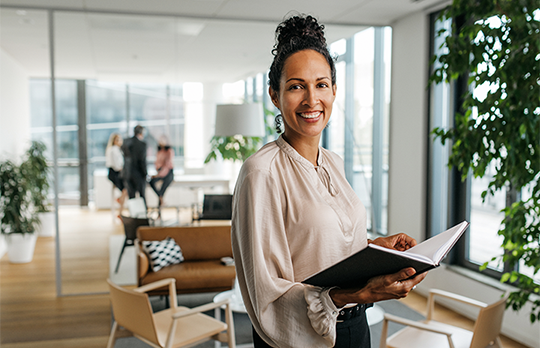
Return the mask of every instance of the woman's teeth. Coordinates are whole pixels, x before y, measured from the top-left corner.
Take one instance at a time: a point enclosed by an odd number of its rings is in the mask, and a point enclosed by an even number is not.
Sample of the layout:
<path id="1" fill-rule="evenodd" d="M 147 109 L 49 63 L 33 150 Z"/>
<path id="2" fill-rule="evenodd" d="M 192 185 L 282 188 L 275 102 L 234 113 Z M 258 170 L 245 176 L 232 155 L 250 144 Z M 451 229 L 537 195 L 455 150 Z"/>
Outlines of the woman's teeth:
<path id="1" fill-rule="evenodd" d="M 299 113 L 300 116 L 307 119 L 310 119 L 319 117 L 321 114 L 321 112 L 316 112 L 312 113 Z"/>

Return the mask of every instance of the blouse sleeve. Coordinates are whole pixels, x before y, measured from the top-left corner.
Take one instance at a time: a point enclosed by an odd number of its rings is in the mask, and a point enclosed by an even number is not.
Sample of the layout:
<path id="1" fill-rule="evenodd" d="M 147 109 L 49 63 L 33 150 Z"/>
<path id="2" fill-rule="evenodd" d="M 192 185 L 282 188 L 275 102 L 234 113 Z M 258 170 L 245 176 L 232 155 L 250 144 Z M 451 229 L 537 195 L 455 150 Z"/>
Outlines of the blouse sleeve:
<path id="1" fill-rule="evenodd" d="M 245 305 L 254 326 L 259 335 L 269 344 L 276 347 L 310 347 L 333 346 L 335 341 L 335 325 L 338 312 L 328 294 L 328 289 L 309 286 L 295 281 L 293 267 L 285 230 L 286 208 L 278 187 L 270 175 L 264 171 L 258 171 L 239 177 L 234 196 L 232 227 L 233 250 L 237 274 Z"/>
<path id="2" fill-rule="evenodd" d="M 121 148 L 117 146 L 113 146 L 112 148 L 111 146 L 112 156 L 112 168 L 116 171 L 121 171 L 123 168 L 124 164 L 124 160 L 123 155 L 120 149 Z"/>

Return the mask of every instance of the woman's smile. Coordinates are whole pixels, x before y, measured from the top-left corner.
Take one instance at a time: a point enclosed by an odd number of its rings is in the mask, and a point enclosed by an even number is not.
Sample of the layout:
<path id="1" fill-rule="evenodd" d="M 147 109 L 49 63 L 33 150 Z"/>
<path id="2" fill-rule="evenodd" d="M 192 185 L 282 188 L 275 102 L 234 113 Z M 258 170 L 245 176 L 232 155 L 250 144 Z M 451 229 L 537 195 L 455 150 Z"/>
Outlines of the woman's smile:
<path id="1" fill-rule="evenodd" d="M 285 127 L 284 136 L 294 148 L 297 142 L 318 144 L 321 134 L 329 120 L 332 110 L 332 106 L 335 98 L 336 88 L 332 83 L 332 74 L 329 64 L 322 54 L 313 50 L 307 49 L 295 53 L 286 59 L 281 77 L 280 90 L 276 91 L 270 90 L 273 104 L 280 109 Z"/>
<path id="2" fill-rule="evenodd" d="M 317 112 L 307 112 L 297 113 L 299 116 L 307 120 L 309 120 L 309 122 L 313 122 L 318 120 L 320 117 L 322 113 L 319 111 L 315 111 Z"/>

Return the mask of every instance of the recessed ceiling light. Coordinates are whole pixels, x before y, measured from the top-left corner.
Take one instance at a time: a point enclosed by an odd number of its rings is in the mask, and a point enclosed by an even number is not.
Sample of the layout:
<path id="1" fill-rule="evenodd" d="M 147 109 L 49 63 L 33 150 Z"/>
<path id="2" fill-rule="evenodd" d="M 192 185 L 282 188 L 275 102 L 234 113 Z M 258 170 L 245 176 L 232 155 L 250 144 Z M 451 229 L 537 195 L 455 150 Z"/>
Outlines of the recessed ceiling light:
<path id="1" fill-rule="evenodd" d="M 20 16 L 24 16 L 28 13 L 27 12 L 26 10 L 18 10 L 17 9 L 16 14 Z"/>

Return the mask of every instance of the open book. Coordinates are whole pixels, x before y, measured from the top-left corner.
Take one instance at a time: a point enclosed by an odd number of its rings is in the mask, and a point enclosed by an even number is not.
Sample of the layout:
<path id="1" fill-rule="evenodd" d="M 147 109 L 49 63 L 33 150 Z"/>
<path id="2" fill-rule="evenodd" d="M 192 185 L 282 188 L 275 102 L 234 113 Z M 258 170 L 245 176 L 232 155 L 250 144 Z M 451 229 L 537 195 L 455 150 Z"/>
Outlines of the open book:
<path id="1" fill-rule="evenodd" d="M 361 288 L 373 277 L 395 273 L 407 267 L 413 267 L 417 272 L 414 276 L 439 266 L 441 262 L 468 227 L 469 222 L 463 222 L 405 251 L 400 251 L 379 246 L 371 243 L 365 248 L 347 258 L 312 276 L 303 281 L 303 283 L 322 287 Z"/>

